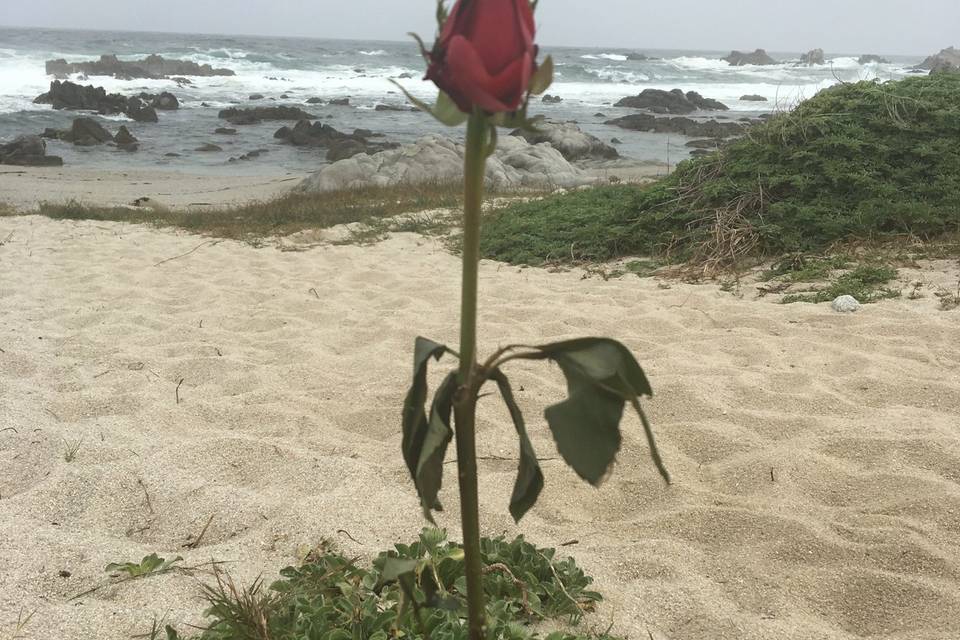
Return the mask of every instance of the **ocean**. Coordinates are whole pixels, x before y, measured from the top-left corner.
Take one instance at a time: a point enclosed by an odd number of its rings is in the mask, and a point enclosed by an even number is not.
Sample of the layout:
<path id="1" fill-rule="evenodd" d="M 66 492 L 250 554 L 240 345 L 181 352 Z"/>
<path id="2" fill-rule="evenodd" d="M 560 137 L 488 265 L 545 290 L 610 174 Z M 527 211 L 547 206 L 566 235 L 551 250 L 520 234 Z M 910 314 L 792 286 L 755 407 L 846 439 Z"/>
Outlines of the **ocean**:
<path id="1" fill-rule="evenodd" d="M 457 135 L 422 113 L 374 110 L 378 104 L 402 105 L 405 99 L 388 80 L 397 79 L 414 95 L 430 101 L 435 94 L 430 83 L 420 81 L 425 65 L 413 41 L 397 42 L 129 32 L 50 30 L 0 27 L 0 142 L 22 134 L 38 134 L 48 127 L 67 128 L 76 112 L 55 111 L 48 105 L 35 105 L 32 100 L 50 87 L 44 61 L 63 57 L 71 62 L 97 59 L 102 54 L 116 54 L 123 60 L 154 54 L 230 68 L 237 76 L 192 78 L 194 84 L 180 88 L 171 80 L 119 80 L 108 76 L 77 80 L 123 94 L 170 91 L 182 101 L 180 111 L 161 112 L 159 124 L 134 123 L 123 116 L 110 116 L 104 124 L 114 131 L 122 122 L 141 140 L 140 152 L 128 153 L 105 147 L 79 148 L 59 141 L 49 142 L 48 153 L 63 156 L 67 165 L 109 169 L 142 168 L 251 175 L 311 171 L 325 162 L 323 150 L 298 148 L 278 144 L 272 134 L 283 122 L 240 127 L 240 134 L 227 140 L 212 133 L 217 126 L 230 126 L 216 116 L 225 107 L 285 104 L 301 106 L 342 132 L 362 128 L 385 134 L 389 141 L 408 142 L 429 132 Z M 607 141 L 616 136 L 621 154 L 638 162 L 676 162 L 688 154 L 682 140 L 667 135 L 632 132 L 603 124 L 603 120 L 634 112 L 611 105 L 621 98 L 637 94 L 645 88 L 695 90 L 732 108 L 721 116 L 732 119 L 790 106 L 837 82 L 903 78 L 923 57 L 884 56 L 891 62 L 858 64 L 858 54 L 827 54 L 827 65 L 798 66 L 799 52 L 769 52 L 784 63 L 767 66 L 732 67 L 720 59 L 730 51 L 653 50 L 638 46 L 632 49 L 608 48 L 541 47 L 556 61 L 556 79 L 549 93 L 563 97 L 561 104 L 532 103 L 531 113 L 578 122 L 581 128 Z M 310 97 L 350 99 L 349 107 L 304 104 Z M 249 163 L 228 161 L 256 148 L 270 151 Z M 223 152 L 201 153 L 193 150 L 204 143 L 219 144 Z M 769 102 L 744 102 L 739 97 L 749 94 L 763 95 Z M 644 53 L 650 60 L 628 59 L 630 53 Z M 264 94 L 264 101 L 250 102 L 250 94 Z"/>

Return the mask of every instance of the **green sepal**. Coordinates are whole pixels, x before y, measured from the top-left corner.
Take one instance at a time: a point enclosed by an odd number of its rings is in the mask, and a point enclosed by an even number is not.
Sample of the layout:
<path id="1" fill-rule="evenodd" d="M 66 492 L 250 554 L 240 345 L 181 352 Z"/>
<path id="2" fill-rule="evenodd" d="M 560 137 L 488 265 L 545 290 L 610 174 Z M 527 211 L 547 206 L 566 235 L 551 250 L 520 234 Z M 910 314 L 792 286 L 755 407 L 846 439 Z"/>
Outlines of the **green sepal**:
<path id="1" fill-rule="evenodd" d="M 517 404 L 510 384 L 505 374 L 500 369 L 495 369 L 488 374 L 490 378 L 496 382 L 502 398 L 509 411 L 520 441 L 520 459 L 518 472 L 510 502 L 509 510 L 515 522 L 519 522 L 529 509 L 535 504 L 544 485 L 544 479 L 531 441 L 527 432 L 523 416 Z"/>
<path id="2" fill-rule="evenodd" d="M 660 455 L 652 432 L 639 404 L 639 397 L 652 395 L 652 389 L 641 367 L 628 349 L 617 341 L 606 338 L 583 338 L 535 347 L 543 356 L 556 362 L 567 379 L 568 399 L 546 408 L 545 415 L 562 457 L 581 477 L 596 487 L 600 484 L 611 466 L 621 445 L 620 423 L 625 403 L 629 403 L 637 409 L 643 423 L 654 464 L 665 481 L 671 481 Z"/>
<path id="3" fill-rule="evenodd" d="M 452 99 L 445 92 L 440 91 L 435 105 L 431 107 L 427 104 L 413 95 L 397 81 L 390 79 L 389 81 L 399 88 L 410 102 L 420 110 L 432 115 L 435 119 L 447 126 L 458 126 L 464 123 L 469 118 L 469 114 L 461 112 Z"/>
<path id="4" fill-rule="evenodd" d="M 552 84 L 554 77 L 554 64 L 552 56 L 547 56 L 537 69 L 531 78 L 528 90 L 530 94 L 537 95 L 543 94 Z"/>

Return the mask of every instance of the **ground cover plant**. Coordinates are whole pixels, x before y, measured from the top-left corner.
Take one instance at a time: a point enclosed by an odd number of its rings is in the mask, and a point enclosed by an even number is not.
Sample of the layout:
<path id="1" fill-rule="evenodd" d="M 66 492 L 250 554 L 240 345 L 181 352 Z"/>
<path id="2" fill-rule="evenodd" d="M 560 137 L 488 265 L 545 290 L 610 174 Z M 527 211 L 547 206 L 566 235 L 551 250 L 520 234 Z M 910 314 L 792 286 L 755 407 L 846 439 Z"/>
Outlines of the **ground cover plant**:
<path id="1" fill-rule="evenodd" d="M 681 163 L 672 175 L 648 187 L 611 186 L 510 205 L 495 213 L 485 228 L 482 246 L 485 257 L 515 263 L 537 264 L 615 259 L 627 255 L 651 255 L 698 264 L 707 274 L 736 265 L 743 257 L 826 251 L 834 243 L 855 238 L 879 238 L 902 235 L 926 239 L 960 230 L 960 85 L 960 75 L 939 74 L 883 83 L 869 82 L 836 85 L 748 130 L 744 137 L 707 156 Z"/>
<path id="2" fill-rule="evenodd" d="M 281 578 L 267 587 L 260 579 L 247 588 L 239 588 L 227 577 L 218 573 L 215 582 L 205 588 L 209 623 L 195 640 L 355 640 L 386 640 L 390 638 L 465 640 L 468 636 L 463 546 L 449 542 L 444 531 L 427 527 L 412 544 L 400 544 L 376 557 L 368 569 L 337 553 L 310 554 L 302 565 L 283 568 Z M 610 638 L 605 632 L 594 632 L 581 627 L 581 618 L 601 600 L 601 595 L 589 589 L 592 581 L 571 559 L 556 559 L 554 550 L 538 548 L 520 537 L 509 542 L 502 538 L 482 538 L 480 548 L 485 568 L 481 581 L 487 600 L 487 639 L 506 640 L 570 640 Z M 546 633 L 536 631 L 546 623 L 565 630 Z M 182 638 L 172 626 L 166 629 L 167 638 Z M 397 566 L 412 566 L 413 571 L 397 573 Z"/>

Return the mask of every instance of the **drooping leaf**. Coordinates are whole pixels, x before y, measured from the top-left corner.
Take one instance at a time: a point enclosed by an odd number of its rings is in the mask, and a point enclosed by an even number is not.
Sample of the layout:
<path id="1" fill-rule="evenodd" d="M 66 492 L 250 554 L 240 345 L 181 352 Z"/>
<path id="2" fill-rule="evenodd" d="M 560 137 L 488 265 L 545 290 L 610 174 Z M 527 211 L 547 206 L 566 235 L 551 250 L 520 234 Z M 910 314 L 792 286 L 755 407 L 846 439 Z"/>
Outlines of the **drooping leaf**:
<path id="1" fill-rule="evenodd" d="M 404 459 L 413 480 L 417 482 L 417 472 L 423 447 L 427 434 L 429 424 L 425 412 L 425 403 L 427 395 L 427 365 L 431 358 L 438 359 L 449 350 L 446 346 L 418 336 L 415 343 L 413 377 L 411 385 L 404 402 L 402 421 L 402 451 Z"/>
<path id="2" fill-rule="evenodd" d="M 503 372 L 497 369 L 488 374 L 497 384 L 501 395 L 509 411 L 520 441 L 520 459 L 518 472 L 510 502 L 510 512 L 516 522 L 520 521 L 525 514 L 536 502 L 544 484 L 543 475 L 538 463 L 533 447 L 526 429 L 524 418 L 517 404 L 509 381 Z"/>
<path id="3" fill-rule="evenodd" d="M 420 110 L 429 114 L 446 126 L 458 126 L 462 124 L 469 118 L 468 114 L 461 112 L 451 98 L 442 91 L 439 92 L 436 104 L 431 106 L 411 94 L 405 87 L 395 80 L 391 79 L 389 81 L 399 88 L 410 102 Z"/>
<path id="4" fill-rule="evenodd" d="M 391 558 L 386 558 L 382 572 L 382 582 L 389 582 L 397 579 L 401 576 L 415 572 L 418 564 L 418 559 Z"/>
<path id="5" fill-rule="evenodd" d="M 537 69 L 537 70 L 531 78 L 528 90 L 532 95 L 541 95 L 551 86 L 554 76 L 554 63 L 551 56 L 547 56 Z"/>
<path id="6" fill-rule="evenodd" d="M 425 517 L 433 524 L 432 511 L 442 511 L 442 506 L 437 497 L 442 484 L 443 467 L 446 450 L 453 436 L 453 432 L 450 426 L 450 419 L 454 396 L 458 386 L 456 372 L 451 372 L 437 390 L 433 401 L 424 439 L 420 450 L 415 479 L 415 483 L 419 493 Z"/>
<path id="7" fill-rule="evenodd" d="M 628 349 L 617 341 L 606 338 L 583 338 L 536 347 L 543 356 L 556 362 L 567 379 L 569 398 L 546 409 L 545 415 L 563 458 L 583 478 L 595 486 L 599 485 L 613 462 L 621 444 L 620 423 L 624 406 L 628 402 L 639 409 L 639 397 L 652 394 L 652 389 L 641 367 Z M 669 475 L 664 466 L 648 423 L 641 412 L 642 420 L 653 460 L 663 478 L 669 483 Z"/>

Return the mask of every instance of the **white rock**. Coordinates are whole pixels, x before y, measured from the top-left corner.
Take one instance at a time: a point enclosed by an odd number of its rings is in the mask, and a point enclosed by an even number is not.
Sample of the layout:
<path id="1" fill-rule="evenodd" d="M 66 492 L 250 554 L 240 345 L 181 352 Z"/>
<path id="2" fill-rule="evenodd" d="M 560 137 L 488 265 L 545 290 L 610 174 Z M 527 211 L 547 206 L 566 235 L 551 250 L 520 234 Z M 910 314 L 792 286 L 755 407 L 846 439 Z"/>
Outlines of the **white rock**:
<path id="1" fill-rule="evenodd" d="M 831 305 L 834 311 L 844 313 L 852 313 L 860 310 L 861 304 L 853 297 L 849 295 L 844 295 L 834 299 Z"/>
<path id="2" fill-rule="evenodd" d="M 297 186 L 297 191 L 320 192 L 343 189 L 462 180 L 464 146 L 442 136 L 429 135 L 412 144 L 370 155 L 359 155 L 324 166 Z M 587 175 L 571 164 L 549 144 L 530 144 L 516 136 L 501 136 L 495 154 L 487 160 L 486 181 L 488 187 L 504 189 L 523 187 L 574 187 L 595 182 L 597 178 Z"/>

